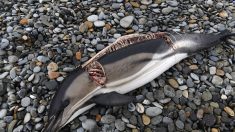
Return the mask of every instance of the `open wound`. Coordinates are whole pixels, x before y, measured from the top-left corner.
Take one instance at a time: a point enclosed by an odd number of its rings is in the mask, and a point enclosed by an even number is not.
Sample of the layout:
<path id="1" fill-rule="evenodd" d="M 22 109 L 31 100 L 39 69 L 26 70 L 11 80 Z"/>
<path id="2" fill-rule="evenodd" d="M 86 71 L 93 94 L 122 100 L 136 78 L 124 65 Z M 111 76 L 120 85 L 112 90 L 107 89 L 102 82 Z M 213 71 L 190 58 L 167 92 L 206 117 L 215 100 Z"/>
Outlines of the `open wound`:
<path id="1" fill-rule="evenodd" d="M 86 71 L 88 72 L 90 79 L 94 81 L 99 85 L 104 85 L 107 79 L 105 74 L 103 66 L 99 63 L 99 62 L 95 61 L 91 63 L 86 66 Z"/>

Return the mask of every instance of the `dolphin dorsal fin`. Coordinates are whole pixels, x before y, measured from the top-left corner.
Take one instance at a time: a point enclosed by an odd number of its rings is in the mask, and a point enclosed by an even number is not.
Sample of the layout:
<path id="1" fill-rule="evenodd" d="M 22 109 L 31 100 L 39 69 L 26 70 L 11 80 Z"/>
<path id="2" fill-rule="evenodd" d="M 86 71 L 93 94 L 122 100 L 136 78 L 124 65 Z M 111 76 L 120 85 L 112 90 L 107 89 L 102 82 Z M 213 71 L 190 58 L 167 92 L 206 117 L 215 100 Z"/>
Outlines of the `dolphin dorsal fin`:
<path id="1" fill-rule="evenodd" d="M 119 38 L 112 44 L 108 46 L 102 50 L 93 57 L 88 61 L 81 66 L 84 67 L 85 67 L 91 63 L 98 60 L 100 58 L 106 54 L 113 52 L 120 49 L 131 45 L 134 44 L 144 41 L 156 39 L 164 39 L 166 43 L 170 44 L 171 46 L 172 42 L 171 39 L 168 34 L 169 33 L 163 32 L 156 32 L 158 33 L 141 34 L 136 34 L 126 35 Z"/>

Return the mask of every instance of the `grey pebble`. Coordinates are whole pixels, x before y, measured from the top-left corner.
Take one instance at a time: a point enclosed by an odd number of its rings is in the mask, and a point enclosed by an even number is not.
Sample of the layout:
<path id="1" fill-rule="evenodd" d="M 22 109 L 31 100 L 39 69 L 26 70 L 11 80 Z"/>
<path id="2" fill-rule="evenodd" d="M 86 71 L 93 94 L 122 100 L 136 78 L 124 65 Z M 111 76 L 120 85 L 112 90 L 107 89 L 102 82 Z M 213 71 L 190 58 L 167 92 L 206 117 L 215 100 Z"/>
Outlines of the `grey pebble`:
<path id="1" fill-rule="evenodd" d="M 37 123 L 35 126 L 35 130 L 40 131 L 38 130 L 42 130 L 43 126 L 43 124 L 41 123 Z"/>
<path id="2" fill-rule="evenodd" d="M 108 115 L 110 114 L 102 116 L 101 121 L 102 123 L 109 124 L 114 122 L 116 118 L 112 115 Z"/>
<path id="3" fill-rule="evenodd" d="M 130 26 L 134 19 L 134 17 L 132 16 L 127 16 L 123 18 L 120 20 L 120 25 L 124 28 L 126 28 Z"/>
<path id="4" fill-rule="evenodd" d="M 124 131 L 125 129 L 125 124 L 121 119 L 117 119 L 116 121 L 115 119 L 115 127 L 120 131 Z"/>
<path id="5" fill-rule="evenodd" d="M 37 59 L 39 61 L 45 63 L 45 62 L 49 61 L 49 58 L 45 56 L 38 56 Z"/>
<path id="6" fill-rule="evenodd" d="M 17 126 L 16 128 L 14 128 L 13 132 L 22 132 L 24 127 L 23 125 L 21 125 Z"/>
<path id="7" fill-rule="evenodd" d="M 53 89 L 57 88 L 58 84 L 55 80 L 50 80 L 46 82 L 45 81 L 45 86 L 50 90 L 55 90 Z"/>
<path id="8" fill-rule="evenodd" d="M 41 68 L 42 67 L 37 66 L 35 68 L 34 66 L 33 72 L 36 73 L 40 72 Z"/>
<path id="9" fill-rule="evenodd" d="M 0 49 L 4 49 L 10 44 L 8 39 L 3 38 L 0 43 Z"/>
<path id="10" fill-rule="evenodd" d="M 162 109 L 161 109 L 157 107 L 151 107 L 147 108 L 145 112 L 146 114 L 147 115 L 151 117 L 153 117 L 161 114 L 162 113 Z"/>
<path id="11" fill-rule="evenodd" d="M 163 116 L 159 115 L 157 116 L 156 116 L 151 119 L 151 123 L 152 125 L 156 125 L 162 122 Z"/>
<path id="12" fill-rule="evenodd" d="M 95 27 L 101 27 L 105 26 L 105 22 L 103 21 L 95 21 L 94 24 Z"/>
<path id="13" fill-rule="evenodd" d="M 217 86 L 224 84 L 223 83 L 223 79 L 220 77 L 216 75 L 214 75 L 212 79 L 212 83 Z"/>
<path id="14" fill-rule="evenodd" d="M 8 59 L 9 63 L 13 63 L 17 62 L 19 58 L 17 56 L 13 55 L 9 56 L 8 55 Z"/>
<path id="15" fill-rule="evenodd" d="M 212 94 L 208 91 L 204 91 L 202 94 L 202 98 L 204 101 L 208 101 L 212 99 Z"/>
<path id="16" fill-rule="evenodd" d="M 93 22 L 94 22 L 98 20 L 98 16 L 96 15 L 91 15 L 87 17 L 87 20 Z"/>
<path id="17" fill-rule="evenodd" d="M 30 105 L 31 101 L 29 97 L 23 97 L 25 98 L 21 99 L 21 106 L 26 107 Z"/>
<path id="18" fill-rule="evenodd" d="M 2 119 L 6 116 L 7 112 L 7 109 L 3 109 L 1 110 L 0 111 L 0 119 Z"/>
<path id="19" fill-rule="evenodd" d="M 175 97 L 175 92 L 174 88 L 170 87 L 172 86 L 167 85 L 165 86 L 164 87 L 164 94 L 169 97 Z"/>
<path id="20" fill-rule="evenodd" d="M 39 114 L 40 113 L 43 113 L 44 109 L 45 111 L 45 106 L 44 105 L 40 105 L 37 110 Z"/>
<path id="21" fill-rule="evenodd" d="M 13 27 L 12 26 L 8 26 L 6 31 L 9 33 L 12 33 L 13 31 Z"/>
<path id="22" fill-rule="evenodd" d="M 85 130 L 89 131 L 93 131 L 97 129 L 97 125 L 95 120 L 91 119 L 87 119 L 82 122 L 82 126 Z"/>
<path id="23" fill-rule="evenodd" d="M 165 7 L 167 8 L 163 8 L 162 11 L 163 14 L 167 15 L 173 11 L 172 7 Z"/>
<path id="24" fill-rule="evenodd" d="M 184 129 L 184 123 L 180 120 L 176 120 L 175 125 L 178 127 L 176 128 L 183 129 Z"/>
<path id="25" fill-rule="evenodd" d="M 175 0 L 166 0 L 166 3 L 171 6 L 176 7 L 174 6 L 178 6 L 179 3 Z"/>

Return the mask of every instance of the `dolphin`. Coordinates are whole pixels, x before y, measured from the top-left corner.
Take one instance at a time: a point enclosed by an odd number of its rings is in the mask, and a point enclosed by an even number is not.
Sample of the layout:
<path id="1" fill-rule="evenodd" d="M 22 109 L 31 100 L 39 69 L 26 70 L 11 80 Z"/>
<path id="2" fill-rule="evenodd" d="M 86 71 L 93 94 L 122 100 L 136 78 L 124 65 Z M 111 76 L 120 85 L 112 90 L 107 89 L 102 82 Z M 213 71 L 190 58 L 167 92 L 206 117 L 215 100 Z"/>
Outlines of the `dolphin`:
<path id="1" fill-rule="evenodd" d="M 59 86 L 50 104 L 50 108 L 48 114 L 48 123 L 43 132 L 57 132 L 79 115 L 91 108 L 97 104 L 102 105 L 124 105 L 136 101 L 136 98 L 125 94 L 148 83 L 159 76 L 177 63 L 201 50 L 206 49 L 221 43 L 221 42 L 226 40 L 226 38 L 235 34 L 228 31 L 217 34 L 172 34 L 165 32 L 161 32 L 145 34 L 133 34 L 120 37 L 113 43 L 106 47 L 85 63 L 72 72 Z"/>

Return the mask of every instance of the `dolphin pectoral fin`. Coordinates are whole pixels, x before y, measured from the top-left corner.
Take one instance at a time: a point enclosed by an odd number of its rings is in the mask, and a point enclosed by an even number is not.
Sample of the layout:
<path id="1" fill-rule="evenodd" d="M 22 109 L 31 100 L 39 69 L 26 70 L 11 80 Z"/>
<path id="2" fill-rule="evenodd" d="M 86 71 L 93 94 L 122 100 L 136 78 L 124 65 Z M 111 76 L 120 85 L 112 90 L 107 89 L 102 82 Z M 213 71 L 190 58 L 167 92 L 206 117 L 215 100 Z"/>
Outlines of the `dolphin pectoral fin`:
<path id="1" fill-rule="evenodd" d="M 131 96 L 120 94 L 116 92 L 109 92 L 111 93 L 107 93 L 99 95 L 98 95 L 92 98 L 90 101 L 97 104 L 104 105 L 112 106 L 123 105 L 136 101 L 136 97 L 135 96 Z"/>

